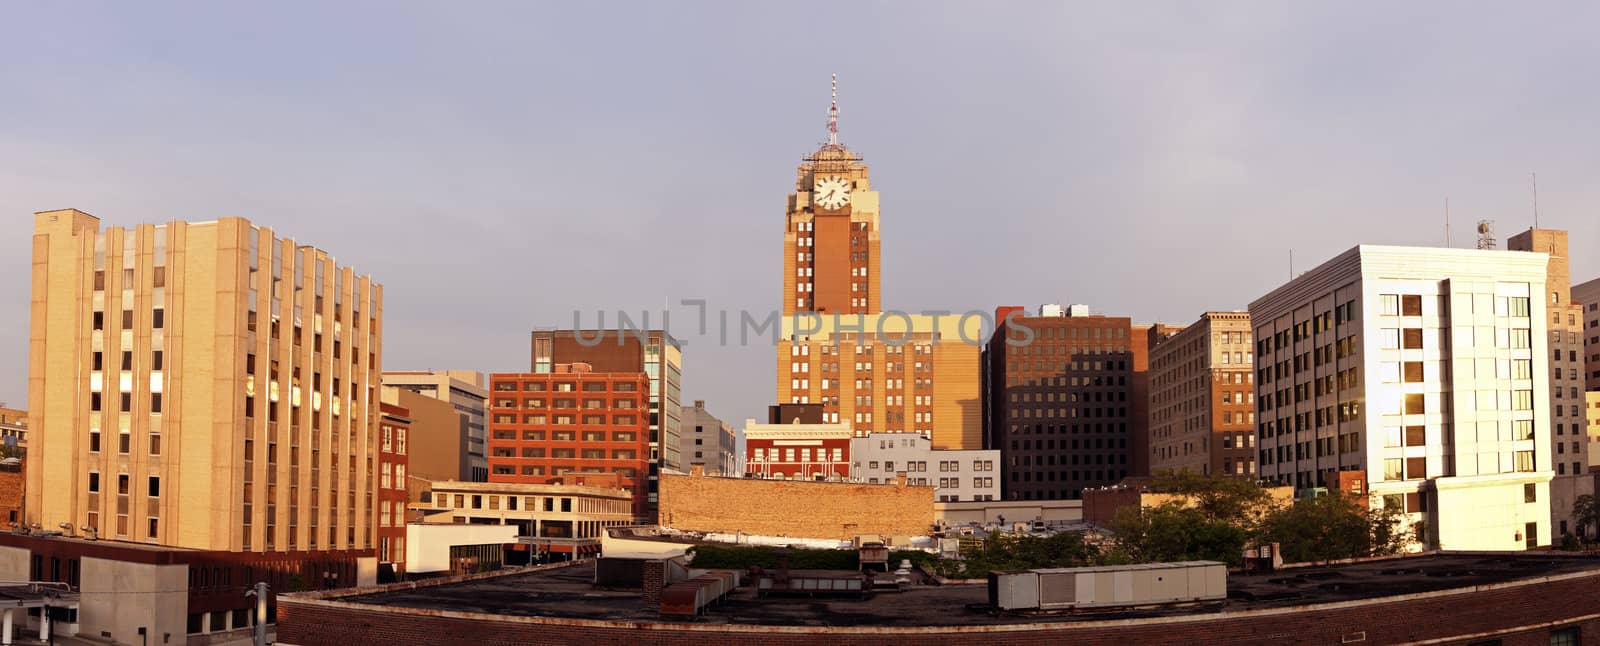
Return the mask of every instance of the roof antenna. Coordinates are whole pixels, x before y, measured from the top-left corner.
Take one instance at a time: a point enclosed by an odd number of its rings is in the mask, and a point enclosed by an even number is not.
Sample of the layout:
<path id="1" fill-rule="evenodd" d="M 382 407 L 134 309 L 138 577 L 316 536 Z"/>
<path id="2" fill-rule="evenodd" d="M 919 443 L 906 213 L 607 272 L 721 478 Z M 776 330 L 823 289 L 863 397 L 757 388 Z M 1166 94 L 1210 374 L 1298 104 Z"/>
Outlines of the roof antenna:
<path id="1" fill-rule="evenodd" d="M 1445 218 L 1446 248 L 1453 247 L 1451 238 L 1450 221 L 1449 198 L 1447 196 L 1444 202 L 1445 210 L 1444 212 Z"/>
<path id="2" fill-rule="evenodd" d="M 1532 180 L 1534 228 L 1539 229 L 1539 222 L 1538 193 L 1537 186 L 1537 177 L 1536 172 L 1531 174 Z"/>
<path id="3" fill-rule="evenodd" d="M 1291 281 L 1295 277 L 1294 270 L 1294 264 L 1293 251 L 1291 248 L 1289 251 L 1289 278 Z"/>
<path id="4" fill-rule="evenodd" d="M 829 139 L 829 147 L 838 147 L 837 133 L 838 129 L 837 84 L 837 74 L 833 73 L 831 80 L 831 98 L 828 123 Z"/>

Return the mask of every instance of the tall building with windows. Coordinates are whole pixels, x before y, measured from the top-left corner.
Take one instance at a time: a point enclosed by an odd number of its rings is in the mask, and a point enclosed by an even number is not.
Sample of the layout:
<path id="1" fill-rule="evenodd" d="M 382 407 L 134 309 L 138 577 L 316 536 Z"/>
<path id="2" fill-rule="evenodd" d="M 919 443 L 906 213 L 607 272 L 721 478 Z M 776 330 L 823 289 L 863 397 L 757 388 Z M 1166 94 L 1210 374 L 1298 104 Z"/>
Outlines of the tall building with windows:
<path id="1" fill-rule="evenodd" d="M 1255 478 L 1255 426 L 1254 345 L 1248 312 L 1206 312 L 1194 323 L 1158 343 L 1151 350 L 1149 376 L 1151 399 L 1149 419 L 1151 471 L 1186 471 L 1203 475 L 1218 475 Z"/>
<path id="2" fill-rule="evenodd" d="M 873 433 L 916 433 L 929 438 L 936 449 L 982 449 L 980 360 L 983 321 L 978 317 L 891 314 L 877 315 L 828 315 L 803 314 L 784 319 L 778 349 L 777 402 L 789 404 L 821 404 L 824 422 L 847 424 L 858 437 Z"/>
<path id="3" fill-rule="evenodd" d="M 1570 281 L 1570 262 L 1568 254 L 1568 234 L 1565 230 L 1530 229 L 1509 238 L 1506 245 L 1507 250 L 1541 252 L 1548 255 L 1546 281 L 1542 292 L 1548 307 L 1548 330 L 1551 373 L 1549 405 L 1554 432 L 1551 438 L 1555 476 L 1551 483 L 1550 500 L 1555 536 L 1577 532 L 1577 520 L 1573 514 L 1573 505 L 1579 496 L 1595 494 L 1595 476 L 1589 473 L 1590 449 L 1584 412 L 1584 341 L 1582 337 L 1582 306 L 1573 299 Z"/>
<path id="4" fill-rule="evenodd" d="M 1363 245 L 1352 249 L 1291 280 L 1249 305 L 1256 359 L 1258 469 L 1262 476 L 1309 493 L 1325 485 L 1370 492 L 1370 504 L 1398 508 L 1412 524 L 1422 524 L 1425 547 L 1444 549 L 1520 549 L 1551 544 L 1550 483 L 1554 471 L 1549 409 L 1551 365 L 1548 330 L 1547 253 Z"/>
<path id="5" fill-rule="evenodd" d="M 487 392 L 484 374 L 476 371 L 462 370 L 427 370 L 423 371 L 387 371 L 382 376 L 384 387 L 406 390 L 447 403 L 454 409 L 461 419 L 460 432 L 464 434 L 460 439 L 465 452 L 463 469 L 460 474 L 451 478 L 467 481 L 483 481 L 487 480 L 486 405 Z M 428 424 L 418 428 L 419 432 L 431 434 L 452 432 L 451 427 L 435 424 Z"/>
<path id="6" fill-rule="evenodd" d="M 989 420 L 987 448 L 1001 450 L 1004 497 L 1009 500 L 1047 500 L 1080 498 L 1084 488 L 1109 485 L 1131 475 L 1144 475 L 1148 436 L 1148 360 L 1150 345 L 1177 329 L 1170 326 L 1133 325 L 1129 318 L 1090 315 L 1086 306 L 1045 305 L 1036 316 L 1023 316 L 1021 307 L 1000 307 L 995 314 L 998 322 L 984 352 L 984 386 Z"/>
<path id="7" fill-rule="evenodd" d="M 784 238 L 783 315 L 788 318 L 797 312 L 814 312 L 832 314 L 874 314 L 881 311 L 879 262 L 880 250 L 878 192 L 871 190 L 868 169 L 860 156 L 839 143 L 837 94 L 829 108 L 828 139 L 818 150 L 804 157 L 796 172 L 795 192 L 789 193 Z"/>
<path id="8" fill-rule="evenodd" d="M 383 323 L 381 286 L 316 249 L 239 218 L 102 228 L 98 218 L 74 209 L 37 213 L 35 219 L 29 370 L 30 426 L 26 522 L 37 527 L 162 546 L 231 552 L 273 553 L 285 559 L 371 558 L 376 541 L 376 446 Z"/>
<path id="9" fill-rule="evenodd" d="M 539 483 L 568 482 L 574 474 L 613 474 L 634 495 L 634 519 L 646 523 L 655 521 L 645 493 L 650 466 L 647 415 L 649 377 L 643 372 L 595 372 L 586 364 L 554 364 L 549 373 L 498 373 L 491 375 L 489 483 Z"/>
<path id="10" fill-rule="evenodd" d="M 638 330 L 620 329 L 558 330 L 536 330 L 532 332 L 532 373 L 551 373 L 557 364 L 588 364 L 596 373 L 645 373 L 649 379 L 646 420 L 648 433 L 649 471 L 646 477 L 645 498 L 650 516 L 654 516 L 658 501 L 659 473 L 664 470 L 675 472 L 687 471 L 680 457 L 682 355 L 680 343 L 664 329 Z"/>

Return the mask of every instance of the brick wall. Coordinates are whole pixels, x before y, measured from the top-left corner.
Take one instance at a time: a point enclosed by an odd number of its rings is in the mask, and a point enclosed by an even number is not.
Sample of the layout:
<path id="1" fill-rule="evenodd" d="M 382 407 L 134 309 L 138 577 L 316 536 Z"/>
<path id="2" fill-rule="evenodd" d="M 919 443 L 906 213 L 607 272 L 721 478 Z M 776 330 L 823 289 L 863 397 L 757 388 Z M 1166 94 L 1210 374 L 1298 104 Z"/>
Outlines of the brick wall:
<path id="1" fill-rule="evenodd" d="M 902 537 L 927 535 L 933 522 L 934 489 L 930 487 L 752 479 L 701 477 L 661 474 L 660 524 L 676 529 L 698 531 L 848 540 L 858 536 Z"/>
<path id="2" fill-rule="evenodd" d="M 24 494 L 25 476 L 24 472 L 20 470 L 14 471 L 0 470 L 0 527 L 9 527 L 8 522 L 22 522 L 22 507 Z"/>
<path id="3" fill-rule="evenodd" d="M 1498 638 L 1504 646 L 1548 645 L 1551 630 L 1579 626 L 1582 644 L 1600 640 L 1600 573 L 1591 572 L 1473 588 L 1369 600 L 1262 610 L 1128 620 L 1040 623 L 1036 624 L 906 628 L 886 627 L 765 626 L 620 622 L 539 617 L 518 617 L 420 609 L 375 607 L 300 596 L 279 596 L 278 643 L 287 646 L 357 646 L 365 644 L 497 645 L 528 644 L 679 644 L 697 646 L 758 643 L 776 646 L 823 643 L 838 646 L 885 644 L 940 645 L 961 641 L 1014 644 L 1100 643 L 1113 644 L 1177 643 L 1282 644 L 1388 644 L 1435 640 L 1453 644 Z"/>

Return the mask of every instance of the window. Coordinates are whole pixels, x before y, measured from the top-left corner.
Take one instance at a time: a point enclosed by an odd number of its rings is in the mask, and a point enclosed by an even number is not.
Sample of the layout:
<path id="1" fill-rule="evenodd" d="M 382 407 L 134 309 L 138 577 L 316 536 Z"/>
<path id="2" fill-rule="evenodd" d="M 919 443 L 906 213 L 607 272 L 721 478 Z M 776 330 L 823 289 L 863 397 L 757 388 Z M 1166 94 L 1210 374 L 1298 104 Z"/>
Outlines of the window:
<path id="1" fill-rule="evenodd" d="M 1422 297 L 1419 295 L 1402 295 L 1400 304 L 1402 316 L 1419 316 L 1422 314 L 1421 309 Z"/>
<path id="2" fill-rule="evenodd" d="M 1423 381 L 1423 363 L 1419 361 L 1409 361 L 1403 363 L 1404 382 L 1409 383 L 1417 383 Z"/>
<path id="3" fill-rule="evenodd" d="M 1422 330 L 1419 328 L 1407 328 L 1403 330 L 1403 342 L 1402 347 L 1406 349 L 1420 349 L 1423 347 L 1422 340 Z"/>
<path id="4" fill-rule="evenodd" d="M 160 476 L 150 476 L 148 479 L 148 497 L 160 497 Z"/>
<path id="5" fill-rule="evenodd" d="M 1524 486 L 1524 503 L 1533 503 L 1537 502 L 1537 488 L 1535 484 L 1531 483 L 1526 483 Z"/>
<path id="6" fill-rule="evenodd" d="M 1534 451 L 1515 451 L 1515 470 L 1518 472 L 1530 472 L 1534 471 Z"/>
<path id="7" fill-rule="evenodd" d="M 1425 398 L 1423 394 L 1404 394 L 1404 414 L 1426 414 Z"/>
<path id="8" fill-rule="evenodd" d="M 1549 640 L 1550 646 L 1580 646 L 1581 640 L 1580 629 L 1576 627 L 1572 627 L 1551 631 Z M 1535 533 L 1536 527 L 1531 522 L 1529 534 L 1531 536 Z"/>
<path id="9" fill-rule="evenodd" d="M 1381 314 L 1388 316 L 1399 315 L 1399 296 L 1394 294 L 1380 294 Z"/>

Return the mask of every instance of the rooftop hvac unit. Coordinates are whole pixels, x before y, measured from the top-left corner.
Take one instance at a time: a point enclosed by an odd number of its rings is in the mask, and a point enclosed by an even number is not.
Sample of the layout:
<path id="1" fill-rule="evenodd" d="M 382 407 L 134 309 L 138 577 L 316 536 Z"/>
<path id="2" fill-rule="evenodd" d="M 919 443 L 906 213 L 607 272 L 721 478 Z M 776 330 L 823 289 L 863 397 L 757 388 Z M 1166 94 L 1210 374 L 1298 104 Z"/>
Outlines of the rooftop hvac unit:
<path id="1" fill-rule="evenodd" d="M 1073 304 L 1068 306 L 1066 315 L 1069 317 L 1086 317 L 1090 315 L 1089 307 L 1085 304 Z"/>
<path id="2" fill-rule="evenodd" d="M 1053 610 L 1136 607 L 1221 600 L 1226 597 L 1226 565 L 1216 562 L 1197 561 L 1105 567 L 1043 569 L 991 573 L 990 579 L 990 601 L 999 610 Z"/>
<path id="3" fill-rule="evenodd" d="M 1062 305 L 1058 304 L 1044 304 L 1039 306 L 1038 311 L 1038 316 L 1043 317 L 1061 317 L 1065 315 L 1065 311 Z"/>

